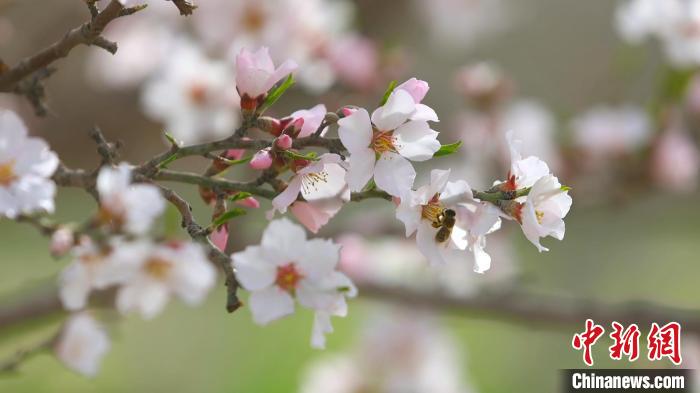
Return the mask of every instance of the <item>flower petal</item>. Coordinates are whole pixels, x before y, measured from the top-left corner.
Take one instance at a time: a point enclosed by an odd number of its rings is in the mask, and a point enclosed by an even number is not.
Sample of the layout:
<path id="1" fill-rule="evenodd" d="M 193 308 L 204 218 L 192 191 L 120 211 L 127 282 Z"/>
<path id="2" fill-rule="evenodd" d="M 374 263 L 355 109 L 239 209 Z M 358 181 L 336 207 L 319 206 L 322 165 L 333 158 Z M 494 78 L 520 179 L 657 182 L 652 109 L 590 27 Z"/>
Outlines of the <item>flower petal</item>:
<path id="1" fill-rule="evenodd" d="M 374 173 L 374 178 L 377 186 L 393 196 L 399 197 L 404 193 L 408 191 L 412 188 L 416 173 L 413 167 L 409 161 L 398 154 L 390 152 L 385 152 L 377 162 Z"/>
<path id="2" fill-rule="evenodd" d="M 282 192 L 273 199 L 272 202 L 273 207 L 281 213 L 285 213 L 288 206 L 292 204 L 297 198 L 300 192 L 302 185 L 303 179 L 303 175 L 295 175 L 292 179 L 283 192 Z"/>
<path id="3" fill-rule="evenodd" d="M 275 286 L 258 291 L 253 291 L 250 296 L 249 301 L 251 311 L 255 322 L 261 325 L 265 325 L 275 320 L 294 313 L 294 302 L 291 296 L 286 292 Z"/>
<path id="4" fill-rule="evenodd" d="M 433 157 L 434 153 L 440 149 L 440 143 L 437 139 L 438 133 L 430 128 L 427 122 L 423 121 L 410 121 L 397 128 L 393 135 L 396 141 L 395 144 L 398 153 L 405 157 L 414 161 L 424 161 Z"/>
<path id="5" fill-rule="evenodd" d="M 339 128 L 338 133 L 342 143 L 353 156 L 357 152 L 366 150 L 370 145 L 372 137 L 372 127 L 368 112 L 362 108 L 355 111 L 349 116 L 343 118 L 338 121 Z"/>
<path id="6" fill-rule="evenodd" d="M 257 291 L 272 285 L 275 281 L 276 275 L 276 266 L 273 262 L 267 260 L 265 254 L 261 252 L 261 247 L 257 246 L 248 246 L 245 250 L 232 254 L 232 264 L 236 271 L 237 279 L 244 288 L 249 291 Z"/>
<path id="7" fill-rule="evenodd" d="M 404 90 L 395 90 L 384 105 L 373 112 L 371 119 L 375 126 L 381 131 L 389 131 L 394 130 L 404 123 L 415 110 L 416 105 L 410 94 Z"/>
<path id="8" fill-rule="evenodd" d="M 372 149 L 367 148 L 355 151 L 349 159 L 349 168 L 346 174 L 346 181 L 350 190 L 353 191 L 360 191 L 374 175 L 376 155 Z"/>

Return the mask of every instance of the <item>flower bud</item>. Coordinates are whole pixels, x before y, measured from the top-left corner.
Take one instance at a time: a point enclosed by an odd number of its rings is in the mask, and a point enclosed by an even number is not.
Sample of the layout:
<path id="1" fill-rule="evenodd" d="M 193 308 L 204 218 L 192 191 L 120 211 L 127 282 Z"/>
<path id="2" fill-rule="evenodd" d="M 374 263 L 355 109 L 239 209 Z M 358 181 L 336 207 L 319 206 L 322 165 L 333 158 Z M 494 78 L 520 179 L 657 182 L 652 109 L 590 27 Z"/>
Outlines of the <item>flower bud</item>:
<path id="1" fill-rule="evenodd" d="M 415 78 L 411 78 L 405 82 L 400 85 L 396 87 L 396 90 L 404 90 L 410 94 L 414 100 L 416 104 L 420 103 L 424 98 L 429 90 L 429 86 L 427 82 L 422 80 L 419 80 Z"/>
<path id="2" fill-rule="evenodd" d="M 259 151 L 254 155 L 249 164 L 251 168 L 258 170 L 263 170 L 269 168 L 272 164 L 272 157 L 270 153 L 269 149 L 264 149 Z"/>
<path id="3" fill-rule="evenodd" d="M 258 200 L 253 197 L 248 197 L 241 200 L 236 201 L 236 203 L 242 206 L 250 208 L 256 208 L 256 209 L 260 207 L 260 204 Z"/>
<path id="4" fill-rule="evenodd" d="M 262 116 L 257 119 L 257 126 L 261 131 L 269 133 L 275 136 L 279 136 L 284 128 L 281 120 L 268 116 Z M 283 125 L 286 126 L 286 124 Z"/>
<path id="5" fill-rule="evenodd" d="M 287 150 L 291 148 L 293 142 L 292 137 L 286 134 L 284 134 L 280 136 L 275 140 L 275 145 L 278 149 L 283 150 Z"/>
<path id="6" fill-rule="evenodd" d="M 344 108 L 340 108 L 337 113 L 340 118 L 347 117 L 353 114 L 357 109 L 358 108 L 350 107 L 342 107 Z"/>
<path id="7" fill-rule="evenodd" d="M 74 234 L 72 230 L 66 227 L 61 227 L 54 232 L 51 238 L 50 248 L 50 252 L 53 256 L 57 258 L 62 256 L 66 254 L 73 247 L 74 243 Z"/>

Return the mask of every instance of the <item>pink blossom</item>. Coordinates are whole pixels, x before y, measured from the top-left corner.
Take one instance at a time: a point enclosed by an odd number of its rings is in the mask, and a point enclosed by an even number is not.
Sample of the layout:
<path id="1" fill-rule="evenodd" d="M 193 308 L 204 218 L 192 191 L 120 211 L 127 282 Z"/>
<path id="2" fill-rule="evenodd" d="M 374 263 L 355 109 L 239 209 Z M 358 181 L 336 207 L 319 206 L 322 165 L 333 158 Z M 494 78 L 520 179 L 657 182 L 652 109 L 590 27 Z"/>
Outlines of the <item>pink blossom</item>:
<path id="1" fill-rule="evenodd" d="M 225 250 L 229 235 L 228 227 L 227 225 L 223 225 L 218 228 L 210 235 L 210 239 L 215 246 L 220 250 Z"/>
<path id="2" fill-rule="evenodd" d="M 665 132 L 658 141 L 655 147 L 652 158 L 652 175 L 654 180 L 659 186 L 667 188 L 673 191 L 688 192 L 696 188 L 698 175 L 700 168 L 700 153 L 690 137 L 686 132 L 676 129 L 672 129 Z"/>
<path id="3" fill-rule="evenodd" d="M 414 77 L 396 87 L 396 90 L 400 90 L 399 89 L 407 91 L 413 98 L 416 104 L 419 104 L 423 100 L 427 93 L 429 89 L 429 84 L 425 81 L 417 79 Z"/>
<path id="4" fill-rule="evenodd" d="M 262 47 L 255 52 L 251 52 L 243 48 L 236 58 L 236 82 L 239 93 L 242 97 L 245 95 L 252 99 L 256 99 L 264 95 L 279 81 L 288 75 L 297 68 L 297 64 L 290 60 L 285 61 L 284 63 L 275 69 L 274 64 L 269 54 L 268 48 Z"/>
<path id="5" fill-rule="evenodd" d="M 370 89 L 376 84 L 379 65 L 379 59 L 377 47 L 373 41 L 365 37 L 354 35 L 350 35 L 335 42 L 329 49 L 329 59 L 331 64 L 339 79 L 345 83 L 358 89 Z"/>
<path id="6" fill-rule="evenodd" d="M 272 164 L 272 157 L 270 153 L 269 149 L 264 149 L 259 151 L 254 155 L 249 164 L 251 168 L 258 170 L 263 170 L 269 168 Z"/>
<path id="7" fill-rule="evenodd" d="M 289 115 L 297 120 L 302 120 L 302 125 L 298 134 L 297 137 L 306 137 L 312 135 L 317 130 L 324 118 L 327 112 L 325 105 L 319 104 L 310 109 L 299 110 Z"/>
<path id="8" fill-rule="evenodd" d="M 50 253 L 55 257 L 60 257 L 64 255 L 69 251 L 70 251 L 74 244 L 74 235 L 73 231 L 69 228 L 65 227 L 61 227 L 54 232 L 51 238 L 50 249 Z"/>
<path id="9" fill-rule="evenodd" d="M 275 142 L 276 147 L 280 149 L 281 150 L 287 150 L 291 148 L 292 146 L 293 141 L 292 139 L 289 135 L 283 134 L 276 139 Z"/>
<path id="10" fill-rule="evenodd" d="M 337 198 L 327 200 L 307 202 L 303 201 L 295 201 L 290 207 L 291 212 L 301 224 L 305 226 L 310 231 L 315 234 L 320 230 L 320 228 L 327 224 L 332 217 L 336 215 L 343 205 L 342 199 Z"/>

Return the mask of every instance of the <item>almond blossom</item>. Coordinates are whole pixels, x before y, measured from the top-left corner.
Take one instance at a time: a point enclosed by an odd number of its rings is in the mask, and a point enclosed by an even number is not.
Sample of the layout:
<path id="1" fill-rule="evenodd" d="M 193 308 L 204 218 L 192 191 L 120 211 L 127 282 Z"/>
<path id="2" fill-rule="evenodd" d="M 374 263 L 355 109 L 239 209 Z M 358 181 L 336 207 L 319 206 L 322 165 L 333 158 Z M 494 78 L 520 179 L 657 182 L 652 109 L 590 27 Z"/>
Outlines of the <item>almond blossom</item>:
<path id="1" fill-rule="evenodd" d="M 54 208 L 55 183 L 51 179 L 59 164 L 58 157 L 42 139 L 29 137 L 26 127 L 20 118 L 12 111 L 0 109 L 0 215 L 13 219 L 19 215 L 40 211 L 53 212 Z"/>
<path id="2" fill-rule="evenodd" d="M 234 86 L 234 78 L 229 65 L 224 62 L 211 60 L 192 43 L 181 39 L 170 52 L 170 60 L 164 66 L 162 72 L 157 73 L 147 84 L 142 95 L 142 102 L 145 113 L 149 116 L 165 123 L 165 129 L 177 140 L 190 144 L 221 139 L 232 134 L 239 121 L 238 116 L 239 98 Z"/>
<path id="3" fill-rule="evenodd" d="M 666 130 L 657 141 L 654 147 L 651 164 L 651 171 L 653 180 L 660 186 L 673 191 L 682 192 L 691 192 L 698 186 L 698 174 L 700 174 L 700 152 L 688 132 L 677 126 Z"/>
<path id="4" fill-rule="evenodd" d="M 440 147 L 437 137 L 438 133 L 430 128 L 428 121 L 438 121 L 438 117 L 430 107 L 420 103 L 428 88 L 426 83 L 413 78 L 398 87 L 393 91 L 384 105 L 373 112 L 371 120 L 367 110 L 360 108 L 338 121 L 340 139 L 349 152 L 349 167 L 346 178 L 351 191 L 360 191 L 372 177 L 378 187 L 394 196 L 399 196 L 412 187 L 416 172 L 409 161 L 427 161 Z"/>
<path id="5" fill-rule="evenodd" d="M 310 136 L 314 134 L 324 119 L 327 112 L 325 105 L 319 104 L 311 108 L 295 111 L 289 116 L 293 119 L 301 119 L 304 121 L 299 133 L 294 137 L 301 138 Z M 325 128 L 320 134 L 322 137 L 329 128 Z"/>
<path id="6" fill-rule="evenodd" d="M 571 125 L 574 132 L 573 139 L 577 146 L 594 155 L 603 157 L 632 152 L 646 145 L 649 141 L 652 134 L 651 123 L 648 116 L 643 109 L 632 105 L 626 105 L 618 107 L 597 106 L 580 115 L 573 120 Z"/>
<path id="7" fill-rule="evenodd" d="M 278 82 L 294 71 L 297 67 L 296 63 L 291 60 L 287 60 L 283 64 L 276 68 L 271 58 L 267 47 L 262 47 L 255 52 L 252 52 L 244 48 L 236 57 L 236 85 L 242 100 L 241 105 L 244 111 L 254 110 L 260 103 L 269 90 Z"/>
<path id="8" fill-rule="evenodd" d="M 458 223 L 451 223 L 452 228 L 443 239 L 438 239 L 438 232 L 443 231 L 451 225 L 445 221 L 451 213 L 453 219 L 457 220 L 455 208 L 457 204 L 471 199 L 472 195 L 469 185 L 465 181 L 448 182 L 450 170 L 432 170 L 430 184 L 421 187 L 416 190 L 404 193 L 396 212 L 396 217 L 404 223 L 407 237 L 416 232 L 416 240 L 418 248 L 428 259 L 432 264 L 445 265 L 445 254 L 450 250 L 463 250 L 467 248 L 466 230 Z"/>
<path id="9" fill-rule="evenodd" d="M 354 297 L 357 291 L 348 277 L 336 270 L 339 259 L 340 246 L 329 240 L 315 239 L 307 240 L 304 230 L 287 219 L 283 218 L 271 222 L 263 233 L 261 244 L 257 246 L 248 246 L 245 250 L 232 254 L 232 263 L 240 283 L 245 289 L 251 292 L 249 304 L 255 322 L 264 325 L 294 312 L 295 299 L 303 306 L 315 311 L 314 323 L 311 342 L 314 348 L 323 348 L 325 344 L 324 335 L 332 330 L 330 323 L 330 316 L 345 316 L 347 312 L 346 297 Z"/>
<path id="10" fill-rule="evenodd" d="M 663 1 L 651 0 L 631 0 L 619 6 L 616 16 L 616 25 L 623 38 L 632 43 L 638 43 L 649 37 L 654 37 L 660 41 L 666 55 L 672 64 L 684 68 L 698 65 L 700 61 L 700 33 L 697 28 L 700 21 L 700 1 L 694 0 L 667 0 Z"/>
<path id="11" fill-rule="evenodd" d="M 92 290 L 105 288 L 111 285 L 123 281 L 127 274 L 126 267 L 115 265 L 114 260 L 110 257 L 111 251 L 106 248 L 101 249 L 87 237 L 82 237 L 78 245 L 73 248 L 72 252 L 73 260 L 62 272 L 59 278 L 59 295 L 64 308 L 71 310 L 79 310 L 86 306 L 89 294 Z M 122 243 L 115 239 L 112 246 L 118 246 Z"/>
<path id="12" fill-rule="evenodd" d="M 147 184 L 132 184 L 132 169 L 127 163 L 123 163 L 115 168 L 107 167 L 102 168 L 97 178 L 97 190 L 99 194 L 101 207 L 99 219 L 102 223 L 107 223 L 132 234 L 141 235 L 148 231 L 157 217 L 161 215 L 165 208 L 165 201 L 159 191 L 155 186 Z"/>
<path id="13" fill-rule="evenodd" d="M 87 313 L 80 313 L 72 316 L 65 324 L 55 348 L 56 355 L 66 366 L 79 373 L 89 377 L 95 376 L 99 370 L 101 360 L 110 348 L 110 342 L 108 336 L 100 325 Z"/>
<path id="14" fill-rule="evenodd" d="M 125 243 L 115 249 L 112 257 L 116 264 L 123 266 L 127 272 L 117 294 L 116 306 L 123 314 L 136 310 L 144 319 L 151 319 L 162 311 L 171 295 L 176 295 L 189 305 L 199 305 L 215 283 L 216 273 L 203 248 L 198 244 L 190 242 L 171 242 L 163 244 L 155 244 L 145 240 Z"/>
<path id="15" fill-rule="evenodd" d="M 273 208 L 282 213 L 286 212 L 288 206 L 292 204 L 297 198 L 300 193 L 307 200 L 330 198 L 338 196 L 346 186 L 345 179 L 345 170 L 341 165 L 341 158 L 337 154 L 327 153 L 320 156 L 317 161 L 295 160 L 292 164 L 292 169 L 295 173 L 290 180 L 285 190 L 273 199 L 272 202 Z"/>
<path id="16" fill-rule="evenodd" d="M 537 180 L 531 189 L 521 209 L 515 218 L 521 223 L 523 232 L 528 240 L 537 247 L 540 252 L 550 250 L 540 244 L 540 238 L 550 236 L 562 241 L 565 233 L 565 224 L 563 219 L 568 213 L 572 204 L 572 199 L 562 187 L 557 178 L 551 175 L 547 175 Z"/>

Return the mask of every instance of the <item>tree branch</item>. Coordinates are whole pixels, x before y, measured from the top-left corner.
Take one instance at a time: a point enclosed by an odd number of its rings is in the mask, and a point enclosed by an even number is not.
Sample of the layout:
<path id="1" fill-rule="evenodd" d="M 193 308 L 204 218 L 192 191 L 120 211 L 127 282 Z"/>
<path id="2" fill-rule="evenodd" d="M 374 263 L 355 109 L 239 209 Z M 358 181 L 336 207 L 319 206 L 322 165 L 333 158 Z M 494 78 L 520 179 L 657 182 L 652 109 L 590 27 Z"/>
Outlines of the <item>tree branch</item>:
<path id="1" fill-rule="evenodd" d="M 386 286 L 366 282 L 357 283 L 361 296 L 402 304 L 408 306 L 456 313 L 487 320 L 497 320 L 550 329 L 557 327 L 570 326 L 581 327 L 587 318 L 591 318 L 597 323 L 608 324 L 614 321 L 624 324 L 650 325 L 652 322 L 663 323 L 674 321 L 681 323 L 684 331 L 700 334 L 700 310 L 685 309 L 644 302 L 634 302 L 610 304 L 581 299 L 567 299 L 550 296 L 543 296 L 519 293 L 511 293 L 502 295 L 485 293 L 471 297 L 457 297 L 438 292 L 427 292 L 396 286 Z"/>
<path id="2" fill-rule="evenodd" d="M 100 36 L 107 25 L 113 20 L 119 17 L 124 7 L 118 0 L 112 0 L 106 7 L 89 21 L 69 31 L 63 38 L 31 56 L 22 60 L 16 65 L 0 75 L 0 92 L 13 92 L 18 82 L 35 72 L 45 68 L 55 61 L 68 55 L 73 48 L 79 45 L 97 45 L 113 53 L 117 50 L 116 44 L 108 41 Z"/>

